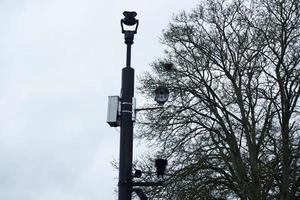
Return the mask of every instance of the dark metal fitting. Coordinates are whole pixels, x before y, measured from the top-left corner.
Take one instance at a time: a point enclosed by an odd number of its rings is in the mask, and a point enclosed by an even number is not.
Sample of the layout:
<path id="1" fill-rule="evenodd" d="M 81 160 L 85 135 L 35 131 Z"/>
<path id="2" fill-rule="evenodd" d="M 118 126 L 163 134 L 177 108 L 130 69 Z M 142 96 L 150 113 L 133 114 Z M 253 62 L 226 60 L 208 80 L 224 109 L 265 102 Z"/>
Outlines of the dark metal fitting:
<path id="1" fill-rule="evenodd" d="M 126 31 L 124 32 L 125 44 L 133 44 L 134 37 L 135 31 Z"/>
<path id="2" fill-rule="evenodd" d="M 135 170 L 134 174 L 131 176 L 134 178 L 140 178 L 142 175 L 142 171 L 140 170 Z"/>

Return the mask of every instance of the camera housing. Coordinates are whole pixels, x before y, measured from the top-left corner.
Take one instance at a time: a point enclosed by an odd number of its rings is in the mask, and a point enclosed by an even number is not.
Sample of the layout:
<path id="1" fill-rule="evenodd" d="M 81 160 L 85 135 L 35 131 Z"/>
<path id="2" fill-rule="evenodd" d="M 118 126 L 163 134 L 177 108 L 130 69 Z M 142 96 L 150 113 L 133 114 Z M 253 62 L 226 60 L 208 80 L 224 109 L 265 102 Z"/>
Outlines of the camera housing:
<path id="1" fill-rule="evenodd" d="M 137 14 L 135 11 L 124 11 L 123 14 L 125 17 L 126 18 L 122 19 L 124 24 L 128 26 L 132 26 L 136 24 L 137 22 L 138 21 L 134 18 L 138 15 Z"/>
<path id="2" fill-rule="evenodd" d="M 154 100 L 160 105 L 162 105 L 168 100 L 169 96 L 169 91 L 167 87 L 163 86 L 158 86 L 160 87 L 157 87 L 154 93 L 155 93 L 155 98 Z"/>
<path id="3" fill-rule="evenodd" d="M 165 175 L 166 167 L 168 163 L 166 159 L 162 159 L 158 158 L 159 159 L 155 159 L 155 164 L 157 177 L 163 177 Z"/>

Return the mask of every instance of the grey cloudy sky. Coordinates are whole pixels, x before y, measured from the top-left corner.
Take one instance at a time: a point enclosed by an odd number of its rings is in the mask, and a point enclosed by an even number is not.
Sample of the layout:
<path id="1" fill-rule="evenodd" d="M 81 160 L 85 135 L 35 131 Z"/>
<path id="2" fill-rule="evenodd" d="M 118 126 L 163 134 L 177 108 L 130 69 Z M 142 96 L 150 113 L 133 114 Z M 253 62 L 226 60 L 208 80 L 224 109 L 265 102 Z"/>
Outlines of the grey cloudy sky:
<path id="1" fill-rule="evenodd" d="M 161 34 L 162 29 L 166 28 L 173 14 L 181 10 L 189 10 L 197 4 L 197 0 L 112 0 L 108 1 L 100 0 L 0 0 L 0 162 L 0 200 L 100 200 L 117 199 L 114 190 L 117 183 L 117 172 L 112 167 L 110 162 L 118 158 L 119 133 L 105 123 L 106 118 L 107 96 L 119 94 L 120 90 L 121 69 L 125 64 L 125 47 L 120 29 L 120 20 L 124 10 L 137 10 L 140 24 L 133 48 L 132 63 L 136 70 L 137 75 L 148 69 L 151 62 L 162 55 L 163 48 L 158 39 Z"/>

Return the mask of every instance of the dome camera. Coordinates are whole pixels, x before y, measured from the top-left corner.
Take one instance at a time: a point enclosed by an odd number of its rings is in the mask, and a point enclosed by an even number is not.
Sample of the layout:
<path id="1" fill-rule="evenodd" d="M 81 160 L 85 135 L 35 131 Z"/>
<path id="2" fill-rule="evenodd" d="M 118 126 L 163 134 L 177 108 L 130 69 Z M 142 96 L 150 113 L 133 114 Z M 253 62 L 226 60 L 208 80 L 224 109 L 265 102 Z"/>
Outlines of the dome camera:
<path id="1" fill-rule="evenodd" d="M 168 100 L 169 96 L 169 92 L 168 88 L 167 88 L 164 86 L 160 86 L 156 88 L 155 93 L 155 101 L 160 105 L 162 105 Z"/>

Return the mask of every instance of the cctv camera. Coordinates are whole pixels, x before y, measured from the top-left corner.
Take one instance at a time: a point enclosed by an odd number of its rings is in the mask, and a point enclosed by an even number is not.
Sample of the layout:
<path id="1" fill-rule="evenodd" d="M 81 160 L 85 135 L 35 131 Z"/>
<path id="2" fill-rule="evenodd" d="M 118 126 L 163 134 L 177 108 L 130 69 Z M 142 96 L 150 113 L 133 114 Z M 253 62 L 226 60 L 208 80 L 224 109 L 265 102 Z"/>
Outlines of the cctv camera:
<path id="1" fill-rule="evenodd" d="M 160 105 L 162 105 L 168 100 L 169 96 L 169 90 L 164 86 L 160 86 L 156 88 L 155 93 L 155 101 Z"/>
<path id="2" fill-rule="evenodd" d="M 133 11 L 132 12 L 130 11 L 124 11 L 123 14 L 125 17 L 123 20 L 124 24 L 128 26 L 132 26 L 136 24 L 137 22 L 138 21 L 134 18 L 137 16 L 137 13 Z"/>
<path id="3" fill-rule="evenodd" d="M 156 173 L 159 178 L 159 176 L 163 177 L 165 173 L 167 164 L 167 160 L 163 159 L 155 159 L 155 161 Z"/>

